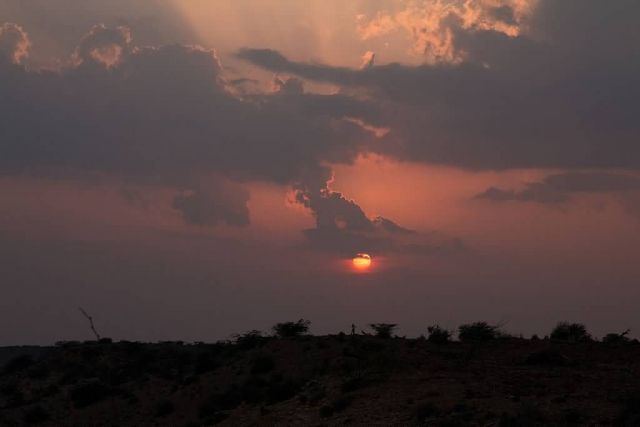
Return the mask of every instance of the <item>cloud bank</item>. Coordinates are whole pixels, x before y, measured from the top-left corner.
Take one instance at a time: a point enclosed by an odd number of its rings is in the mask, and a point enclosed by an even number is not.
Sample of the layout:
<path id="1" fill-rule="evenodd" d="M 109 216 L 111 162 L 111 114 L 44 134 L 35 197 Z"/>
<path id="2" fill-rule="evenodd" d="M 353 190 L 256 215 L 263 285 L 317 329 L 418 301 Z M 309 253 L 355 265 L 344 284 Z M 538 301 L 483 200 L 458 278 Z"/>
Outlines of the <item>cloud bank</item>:
<path id="1" fill-rule="evenodd" d="M 293 74 L 305 79 L 336 84 L 365 96 L 385 112 L 383 125 L 391 129 L 387 136 L 371 146 L 372 150 L 397 158 L 472 169 L 553 168 L 634 168 L 640 168 L 640 146 L 638 142 L 640 105 L 636 101 L 640 95 L 640 29 L 630 17 L 640 12 L 638 2 L 623 1 L 614 5 L 594 0 L 561 2 L 542 0 L 525 8 L 528 13 L 520 15 L 515 6 L 504 2 L 503 8 L 494 10 L 504 20 L 512 16 L 519 29 L 516 33 L 502 29 L 485 19 L 486 9 L 466 26 L 455 21 L 447 26 L 454 49 L 465 53 L 460 60 L 435 62 L 426 57 L 423 65 L 384 64 L 355 69 L 292 60 L 271 49 L 243 49 L 237 55 L 254 65 L 276 72 Z M 435 2 L 455 10 L 441 12 L 450 17 L 459 5 L 485 5 L 490 2 Z M 431 13 L 427 7 L 434 2 L 425 2 L 420 11 Z M 423 3 L 412 3 L 412 11 Z M 429 52 L 438 51 L 438 47 L 428 47 Z M 416 27 L 417 38 L 424 34 Z"/>
<path id="2" fill-rule="evenodd" d="M 224 69 L 214 51 L 195 46 L 173 45 L 142 47 L 136 46 L 129 28 L 96 25 L 83 37 L 64 67 L 58 71 L 30 69 L 20 63 L 28 44 L 28 35 L 15 24 L 4 24 L 0 39 L 4 54 L 0 67 L 0 114 L 7 118 L 2 125 L 3 156 L 0 160 L 0 173 L 60 177 L 87 175 L 113 177 L 125 182 L 166 186 L 176 188 L 173 206 L 188 224 L 210 226 L 222 223 L 234 226 L 246 226 L 251 221 L 247 205 L 249 195 L 242 182 L 255 180 L 293 186 L 301 196 L 296 199 L 312 211 L 318 220 L 317 232 L 325 231 L 326 224 L 347 221 L 346 234 L 354 228 L 376 234 L 374 224 L 356 204 L 328 188 L 331 172 L 326 163 L 350 163 L 363 150 L 373 133 L 384 132 L 369 123 L 377 123 L 381 113 L 376 105 L 358 98 L 338 93 L 327 95 L 306 93 L 303 80 L 276 76 L 271 93 L 239 95 L 224 76 Z M 338 241 L 333 247 L 343 250 Z M 378 227 L 382 233 L 390 227 Z"/>

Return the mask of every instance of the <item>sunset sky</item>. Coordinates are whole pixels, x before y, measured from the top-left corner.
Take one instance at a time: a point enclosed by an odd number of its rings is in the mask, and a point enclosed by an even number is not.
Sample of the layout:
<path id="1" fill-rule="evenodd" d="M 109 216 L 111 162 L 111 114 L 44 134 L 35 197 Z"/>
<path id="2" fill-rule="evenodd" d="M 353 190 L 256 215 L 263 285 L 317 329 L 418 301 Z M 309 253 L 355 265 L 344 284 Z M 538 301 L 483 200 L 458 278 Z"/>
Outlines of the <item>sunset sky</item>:
<path id="1" fill-rule="evenodd" d="M 637 338 L 640 330 L 640 33 L 638 0 L 561 0 L 173 0 L 0 0 L 0 345 L 37 343 L 92 337 L 78 306 L 92 314 L 102 335 L 131 340 L 219 340 L 249 329 L 267 330 L 276 322 L 308 318 L 314 333 L 334 333 L 373 322 L 399 323 L 400 335 L 417 336 L 433 323 L 452 329 L 467 321 L 486 320 L 516 334 L 546 334 L 557 321 L 583 321 L 596 336 L 629 328 Z M 359 269 L 351 260 L 359 254 L 371 255 L 371 266 Z"/>

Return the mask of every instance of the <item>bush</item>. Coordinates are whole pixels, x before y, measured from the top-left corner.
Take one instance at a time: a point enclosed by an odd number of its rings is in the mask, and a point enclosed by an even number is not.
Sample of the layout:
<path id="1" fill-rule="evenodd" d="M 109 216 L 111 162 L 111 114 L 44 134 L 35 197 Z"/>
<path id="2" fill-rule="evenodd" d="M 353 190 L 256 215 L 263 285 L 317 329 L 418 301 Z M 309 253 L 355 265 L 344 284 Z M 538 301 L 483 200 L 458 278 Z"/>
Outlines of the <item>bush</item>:
<path id="1" fill-rule="evenodd" d="M 477 322 L 470 324 L 464 324 L 460 326 L 458 333 L 460 341 L 467 342 L 479 342 L 492 340 L 500 336 L 498 326 L 490 325 L 486 322 Z"/>
<path id="2" fill-rule="evenodd" d="M 570 364 L 570 359 L 564 355 L 558 352 L 551 350 L 542 350 L 530 354 L 526 357 L 525 362 L 530 365 L 553 366 L 565 366 Z"/>
<path id="3" fill-rule="evenodd" d="M 221 393 L 217 393 L 210 396 L 201 403 L 198 407 L 198 414 L 201 419 L 214 417 L 218 416 L 219 412 L 234 409 L 242 403 L 243 399 L 242 390 L 237 384 L 232 384 L 227 390 Z"/>
<path id="4" fill-rule="evenodd" d="M 449 342 L 452 334 L 449 330 L 443 329 L 438 325 L 432 325 L 427 328 L 429 334 L 427 340 L 432 343 L 439 344 L 443 344 Z"/>
<path id="5" fill-rule="evenodd" d="M 640 394 L 634 394 L 626 398 L 621 409 L 619 413 L 616 418 L 614 425 L 619 426 L 636 426 L 640 425 Z"/>
<path id="6" fill-rule="evenodd" d="M 39 424 L 49 420 L 49 415 L 46 410 L 39 405 L 35 405 L 24 412 L 24 420 L 25 424 Z"/>
<path id="7" fill-rule="evenodd" d="M 275 367 L 275 363 L 273 357 L 268 354 L 259 354 L 252 360 L 251 371 L 252 374 L 262 374 L 271 371 Z"/>
<path id="8" fill-rule="evenodd" d="M 300 336 L 308 333 L 311 322 L 304 319 L 300 319 L 296 322 L 289 322 L 279 323 L 273 326 L 272 330 L 275 334 L 281 338 L 291 338 Z"/>
<path id="9" fill-rule="evenodd" d="M 165 417 L 170 414 L 174 412 L 175 409 L 173 404 L 171 400 L 165 399 L 163 399 L 158 402 L 157 403 L 155 407 L 155 416 L 158 417 Z"/>
<path id="10" fill-rule="evenodd" d="M 7 362 L 4 366 L 3 370 L 5 374 L 13 374 L 25 370 L 31 366 L 34 362 L 32 357 L 28 355 L 24 354 L 16 356 Z"/>
<path id="11" fill-rule="evenodd" d="M 25 404 L 25 399 L 24 395 L 20 389 L 19 384 L 14 381 L 10 381 L 2 386 L 0 389 L 0 395 L 5 396 L 5 407 L 12 408 L 21 406 Z"/>
<path id="12" fill-rule="evenodd" d="M 591 340 L 591 336 L 587 331 L 585 325 L 579 323 L 575 323 L 559 322 L 551 332 L 550 337 L 553 340 L 575 342 L 582 342 Z"/>
<path id="13" fill-rule="evenodd" d="M 301 387 L 299 383 L 292 379 L 284 378 L 286 379 L 280 380 L 272 379 L 266 390 L 266 403 L 271 404 L 290 399 L 296 395 L 300 391 Z"/>
<path id="14" fill-rule="evenodd" d="M 416 419 L 420 424 L 424 424 L 427 419 L 439 415 L 439 410 L 433 403 L 429 402 L 423 402 L 418 405 L 415 410 Z"/>
<path id="15" fill-rule="evenodd" d="M 397 328 L 397 324 L 381 323 L 374 323 L 369 325 L 371 329 L 373 329 L 376 337 L 383 338 L 388 339 L 386 338 L 391 338 L 392 334 Z"/>
<path id="16" fill-rule="evenodd" d="M 602 339 L 603 343 L 612 344 L 619 344 L 626 343 L 630 342 L 630 340 L 627 336 L 630 332 L 630 330 L 628 329 L 622 333 L 610 333 L 608 334 Z"/>
<path id="17" fill-rule="evenodd" d="M 247 350 L 263 345 L 267 338 L 262 336 L 262 332 L 258 330 L 252 330 L 242 334 L 238 334 L 234 336 L 234 342 L 240 349 Z"/>
<path id="18" fill-rule="evenodd" d="M 324 418 L 329 417 L 336 413 L 340 412 L 344 410 L 351 404 L 352 400 L 350 396 L 343 395 L 338 397 L 334 399 L 328 404 L 321 407 L 319 411 L 321 417 Z"/>
<path id="19" fill-rule="evenodd" d="M 546 417 L 540 408 L 531 403 L 526 402 L 521 405 L 521 407 L 516 409 L 515 413 L 510 414 L 506 413 L 503 413 L 498 422 L 498 427 L 530 427 L 546 425 L 545 421 Z"/>
<path id="20" fill-rule="evenodd" d="M 75 408 L 82 408 L 98 402 L 110 395 L 110 389 L 98 380 L 92 380 L 78 385 L 72 388 L 69 393 L 69 396 Z"/>

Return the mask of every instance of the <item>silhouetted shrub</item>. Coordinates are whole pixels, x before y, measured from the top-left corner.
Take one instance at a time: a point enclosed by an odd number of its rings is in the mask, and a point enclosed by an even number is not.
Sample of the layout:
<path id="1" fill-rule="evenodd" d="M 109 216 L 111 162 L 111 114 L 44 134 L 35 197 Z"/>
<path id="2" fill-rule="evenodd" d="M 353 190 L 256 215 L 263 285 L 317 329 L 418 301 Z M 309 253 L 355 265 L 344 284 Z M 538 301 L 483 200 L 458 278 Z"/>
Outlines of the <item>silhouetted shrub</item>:
<path id="1" fill-rule="evenodd" d="M 14 381 L 10 381 L 2 386 L 0 389 L 0 393 L 5 397 L 5 406 L 10 408 L 14 407 L 18 407 L 24 405 L 25 401 L 24 395 L 20 389 L 19 384 Z"/>
<path id="2" fill-rule="evenodd" d="M 604 336 L 602 340 L 603 343 L 612 344 L 621 344 L 628 343 L 631 341 L 630 340 L 627 336 L 630 332 L 629 328 L 627 330 L 621 333 L 610 333 Z"/>
<path id="3" fill-rule="evenodd" d="M 155 406 L 155 416 L 158 417 L 165 417 L 170 414 L 174 412 L 175 408 L 171 400 L 165 399 L 161 399 L 163 400 L 158 401 L 156 405 Z"/>
<path id="4" fill-rule="evenodd" d="M 498 326 L 490 325 L 486 322 L 477 322 L 470 324 L 464 324 L 458 327 L 458 334 L 460 341 L 467 342 L 479 342 L 492 340 L 500 336 Z"/>
<path id="5" fill-rule="evenodd" d="M 498 424 L 499 427 L 530 427 L 546 425 L 545 422 L 545 414 L 536 406 L 529 403 L 525 403 L 513 414 L 504 413 L 501 417 Z"/>
<path id="6" fill-rule="evenodd" d="M 213 417 L 217 417 L 220 411 L 233 409 L 242 403 L 243 397 L 240 387 L 233 383 L 225 392 L 213 394 L 203 401 L 198 408 L 198 414 L 201 419 L 209 419 Z"/>
<path id="7" fill-rule="evenodd" d="M 350 376 L 344 379 L 341 384 L 341 392 L 351 392 L 356 390 L 360 388 L 364 385 L 364 380 L 360 374 L 356 375 Z"/>
<path id="8" fill-rule="evenodd" d="M 383 323 L 373 323 L 369 324 L 370 328 L 374 330 L 376 337 L 380 338 L 384 338 L 386 339 L 391 337 L 393 333 L 397 328 L 397 324 Z"/>
<path id="9" fill-rule="evenodd" d="M 556 351 L 550 350 L 544 350 L 529 354 L 525 360 L 525 363 L 532 365 L 551 366 L 565 366 L 570 363 L 570 359 L 562 354 Z"/>
<path id="10" fill-rule="evenodd" d="M 580 342 L 587 341 L 591 340 L 591 336 L 587 331 L 585 325 L 576 323 L 559 322 L 554 328 L 549 336 L 552 340 L 576 342 Z"/>
<path id="11" fill-rule="evenodd" d="M 69 397 L 75 408 L 83 408 L 98 402 L 109 396 L 110 392 L 108 387 L 98 380 L 91 380 L 73 387 L 69 393 Z"/>
<path id="12" fill-rule="evenodd" d="M 79 341 L 75 341 L 71 340 L 72 341 L 63 340 L 61 341 L 56 341 L 54 345 L 57 347 L 65 348 L 69 348 L 79 346 L 81 343 Z"/>
<path id="13" fill-rule="evenodd" d="M 24 413 L 23 417 L 25 424 L 33 425 L 34 424 L 40 424 L 50 419 L 49 415 L 46 410 L 44 410 L 41 405 L 36 405 L 27 409 Z"/>
<path id="14" fill-rule="evenodd" d="M 49 367 L 44 363 L 39 363 L 30 367 L 28 371 L 28 375 L 30 379 L 34 379 L 41 380 L 45 379 L 49 376 L 51 372 Z"/>
<path id="15" fill-rule="evenodd" d="M 427 419 L 438 415 L 439 411 L 437 407 L 431 402 L 423 402 L 418 404 L 415 410 L 415 414 L 417 421 L 421 424 L 425 423 Z"/>
<path id="16" fill-rule="evenodd" d="M 251 366 L 251 374 L 262 374 L 271 371 L 275 366 L 275 362 L 272 356 L 268 354 L 259 354 L 253 358 Z"/>
<path id="17" fill-rule="evenodd" d="M 315 381 L 311 381 L 305 385 L 301 393 L 299 398 L 302 403 L 306 403 L 315 404 L 326 396 L 326 392 L 323 386 L 319 382 Z"/>
<path id="18" fill-rule="evenodd" d="M 216 369 L 219 365 L 217 361 L 215 356 L 210 352 L 206 351 L 201 351 L 203 352 L 198 353 L 196 357 L 194 368 L 196 374 L 200 374 L 212 371 Z"/>
<path id="19" fill-rule="evenodd" d="M 432 325 L 427 328 L 429 334 L 427 340 L 432 343 L 439 344 L 443 344 L 449 342 L 451 337 L 451 332 L 447 330 L 442 328 L 438 325 Z"/>
<path id="20" fill-rule="evenodd" d="M 575 408 L 568 408 L 563 411 L 563 418 L 567 425 L 581 425 L 584 420 L 583 413 L 579 409 Z"/>
<path id="21" fill-rule="evenodd" d="M 636 394 L 626 399 L 620 411 L 615 420 L 614 426 L 627 427 L 634 427 L 640 425 L 640 394 Z"/>
<path id="22" fill-rule="evenodd" d="M 351 404 L 352 400 L 350 396 L 343 395 L 336 398 L 326 405 L 322 406 L 319 411 L 321 417 L 325 418 L 331 416 L 335 413 L 343 412 L 347 407 Z"/>
<path id="23" fill-rule="evenodd" d="M 278 336 L 282 338 L 288 338 L 297 337 L 308 333 L 311 322 L 304 319 L 300 319 L 296 322 L 289 322 L 279 323 L 273 326 L 273 332 Z"/>
<path id="24" fill-rule="evenodd" d="M 234 340 L 235 344 L 241 349 L 246 350 L 252 349 L 262 345 L 266 342 L 267 338 L 263 336 L 261 331 L 257 330 L 252 330 L 241 334 L 235 335 Z"/>
<path id="25" fill-rule="evenodd" d="M 28 355 L 25 354 L 16 356 L 10 360 L 4 365 L 3 370 L 4 374 L 12 374 L 20 372 L 25 370 L 31 366 L 34 362 L 32 357 Z"/>
<path id="26" fill-rule="evenodd" d="M 300 389 L 300 385 L 294 380 L 285 378 L 285 379 L 270 382 L 267 390 L 266 391 L 266 399 L 267 403 L 271 404 L 290 399 L 295 396 Z"/>

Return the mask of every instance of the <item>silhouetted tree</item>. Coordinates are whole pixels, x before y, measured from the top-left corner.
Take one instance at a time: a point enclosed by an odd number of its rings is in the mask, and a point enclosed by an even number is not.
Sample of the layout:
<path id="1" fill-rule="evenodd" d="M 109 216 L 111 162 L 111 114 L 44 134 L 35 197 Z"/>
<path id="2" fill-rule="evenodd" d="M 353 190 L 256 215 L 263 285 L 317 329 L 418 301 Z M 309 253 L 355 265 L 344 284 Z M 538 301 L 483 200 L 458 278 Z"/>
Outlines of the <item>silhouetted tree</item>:
<path id="1" fill-rule="evenodd" d="M 374 330 L 376 337 L 383 338 L 391 338 L 392 334 L 397 328 L 397 324 L 381 323 L 373 323 L 369 324 L 370 328 Z"/>
<path id="2" fill-rule="evenodd" d="M 602 340 L 605 343 L 610 344 L 614 344 L 627 343 L 631 340 L 626 336 L 630 333 L 630 330 L 628 329 L 621 333 L 610 333 L 604 336 Z"/>
<path id="3" fill-rule="evenodd" d="M 459 326 L 458 330 L 458 334 L 460 341 L 467 342 L 476 342 L 492 340 L 500 336 L 498 326 L 490 325 L 486 322 L 482 321 L 483 322 L 476 322 Z"/>
<path id="4" fill-rule="evenodd" d="M 286 338 L 297 337 L 306 334 L 309 330 L 311 322 L 308 320 L 300 319 L 296 322 L 287 322 L 279 323 L 273 326 L 272 331 L 278 336 L 282 338 Z"/>
<path id="5" fill-rule="evenodd" d="M 237 334 L 233 336 L 234 341 L 237 346 L 242 349 L 246 350 L 254 348 L 262 345 L 267 339 L 266 337 L 262 336 L 262 332 L 258 330 L 252 330 L 241 334 Z"/>
<path id="6" fill-rule="evenodd" d="M 588 341 L 592 339 L 589 333 L 588 333 L 584 324 L 577 323 L 559 322 L 554 328 L 549 336 L 553 340 L 576 342 Z"/>
<path id="7" fill-rule="evenodd" d="M 429 334 L 427 340 L 432 343 L 441 344 L 449 342 L 451 337 L 451 332 L 447 330 L 442 328 L 438 325 L 432 325 L 427 328 Z"/>

